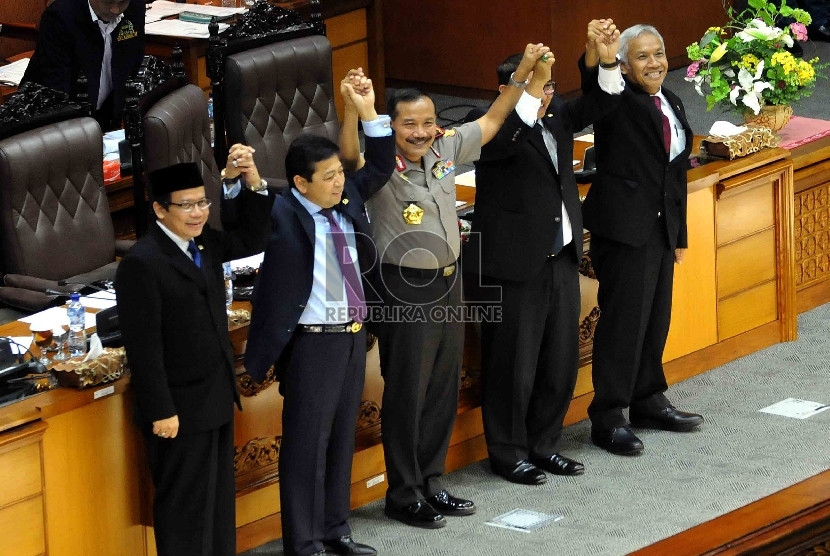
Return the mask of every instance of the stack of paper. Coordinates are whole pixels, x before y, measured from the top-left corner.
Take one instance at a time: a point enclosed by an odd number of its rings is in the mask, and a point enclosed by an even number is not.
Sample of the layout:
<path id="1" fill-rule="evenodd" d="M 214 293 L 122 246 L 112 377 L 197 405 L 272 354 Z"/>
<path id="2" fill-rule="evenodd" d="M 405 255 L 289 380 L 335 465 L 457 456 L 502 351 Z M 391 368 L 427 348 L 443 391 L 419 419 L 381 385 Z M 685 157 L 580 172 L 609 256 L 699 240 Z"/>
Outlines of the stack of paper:
<path id="1" fill-rule="evenodd" d="M 19 86 L 25 72 L 29 63 L 30 58 L 24 58 L 13 63 L 0 67 L 0 85 Z"/>
<path id="2" fill-rule="evenodd" d="M 185 11 L 205 14 L 222 18 L 229 17 L 246 11 L 246 8 L 234 8 L 217 6 L 183 3 L 171 2 L 167 0 L 154 0 L 156 1 L 149 5 L 145 17 L 145 23 L 148 24 L 158 21 L 164 18 L 177 15 Z"/>
<path id="3" fill-rule="evenodd" d="M 163 20 L 150 23 L 145 26 L 145 33 L 148 35 L 158 35 L 191 38 L 209 38 L 208 24 L 186 22 L 174 19 L 172 20 Z M 227 29 L 230 25 L 219 23 L 219 30 L 220 33 Z M 187 6 L 193 6 L 191 3 Z"/>

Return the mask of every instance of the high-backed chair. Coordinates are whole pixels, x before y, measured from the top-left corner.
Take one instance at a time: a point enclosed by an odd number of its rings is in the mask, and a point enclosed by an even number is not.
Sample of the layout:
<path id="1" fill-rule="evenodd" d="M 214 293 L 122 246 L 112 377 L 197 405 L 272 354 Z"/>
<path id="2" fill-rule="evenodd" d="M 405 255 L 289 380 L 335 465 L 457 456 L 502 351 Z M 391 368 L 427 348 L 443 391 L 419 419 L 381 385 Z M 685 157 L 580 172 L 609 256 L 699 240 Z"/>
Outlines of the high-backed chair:
<path id="1" fill-rule="evenodd" d="M 194 85 L 186 85 L 169 93 L 148 109 L 143 119 L 145 147 L 144 152 L 144 170 L 149 173 L 157 169 L 182 162 L 195 162 L 199 164 L 207 196 L 217 202 L 221 197 L 221 186 L 220 169 L 217 165 L 210 142 L 210 129 L 207 102 L 204 92 Z M 210 210 L 208 221 L 214 229 L 221 229 L 220 210 Z"/>
<path id="2" fill-rule="evenodd" d="M 304 133 L 313 133 L 338 141 L 339 126 L 335 105 L 335 93 L 332 74 L 332 50 L 318 11 L 312 14 L 311 22 L 299 23 L 299 16 L 287 10 L 261 5 L 272 14 L 273 26 L 264 33 L 261 27 L 255 29 L 257 34 L 250 36 L 241 31 L 246 27 L 244 20 L 225 45 L 214 39 L 210 56 L 220 59 L 213 64 L 218 66 L 212 78 L 218 139 L 223 129 L 227 134 L 227 144 L 243 143 L 256 148 L 254 157 L 261 175 L 278 188 L 286 185 L 284 161 L 288 146 L 295 138 Z M 217 163 L 226 156 L 225 146 L 217 139 Z M 313 8 L 319 9 L 319 2 Z"/>
<path id="3" fill-rule="evenodd" d="M 10 305 L 33 311 L 42 309 L 55 299 L 45 291 L 57 288 L 62 281 L 81 284 L 114 278 L 116 264 L 116 245 L 103 178 L 102 162 L 103 142 L 101 131 L 95 119 L 84 117 L 46 125 L 0 141 L 0 254 L 6 287 L 0 288 L 0 299 Z"/>

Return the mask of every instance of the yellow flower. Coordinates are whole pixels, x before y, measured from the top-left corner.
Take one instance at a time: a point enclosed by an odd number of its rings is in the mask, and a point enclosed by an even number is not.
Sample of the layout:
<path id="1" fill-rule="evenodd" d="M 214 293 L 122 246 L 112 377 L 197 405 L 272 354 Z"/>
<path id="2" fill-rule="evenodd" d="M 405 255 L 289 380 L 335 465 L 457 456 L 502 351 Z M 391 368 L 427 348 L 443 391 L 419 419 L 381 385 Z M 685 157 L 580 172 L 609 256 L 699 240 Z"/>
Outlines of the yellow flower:
<path id="1" fill-rule="evenodd" d="M 743 56 L 738 66 L 745 69 L 751 73 L 754 73 L 757 67 L 759 60 L 754 54 L 748 53 Z"/>
<path id="2" fill-rule="evenodd" d="M 729 43 L 723 43 L 717 47 L 713 52 L 710 58 L 709 63 L 715 63 L 721 59 L 726 52 Z"/>
<path id="3" fill-rule="evenodd" d="M 801 60 L 798 64 L 797 70 L 799 83 L 802 86 L 812 82 L 815 77 L 815 71 L 811 64 L 803 60 Z"/>
<path id="4" fill-rule="evenodd" d="M 705 34 L 707 34 L 711 32 L 716 34 L 718 36 L 722 35 L 724 30 L 720 27 L 711 27 L 709 28 L 708 28 Z"/>
<path id="5" fill-rule="evenodd" d="M 784 69 L 784 73 L 787 74 L 797 71 L 797 67 L 798 65 L 796 59 L 788 52 L 784 51 L 780 51 L 773 54 L 771 60 L 771 65 L 780 65 Z"/>

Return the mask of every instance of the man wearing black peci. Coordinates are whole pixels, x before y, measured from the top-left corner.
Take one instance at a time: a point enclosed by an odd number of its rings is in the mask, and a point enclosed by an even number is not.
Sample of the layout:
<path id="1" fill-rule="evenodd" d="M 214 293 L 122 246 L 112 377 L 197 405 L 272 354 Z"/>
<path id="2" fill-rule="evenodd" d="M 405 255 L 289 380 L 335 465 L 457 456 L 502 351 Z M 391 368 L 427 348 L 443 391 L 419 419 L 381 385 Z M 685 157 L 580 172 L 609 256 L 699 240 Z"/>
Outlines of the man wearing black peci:
<path id="1" fill-rule="evenodd" d="M 233 425 L 234 403 L 240 405 L 234 370 L 233 353 L 228 332 L 222 262 L 261 253 L 267 240 L 269 201 L 265 183 L 259 177 L 250 148 L 237 144 L 232 147 L 225 170 L 228 181 L 236 183 L 225 191 L 223 213 L 228 209 L 241 221 L 238 229 L 218 231 L 206 224 L 212 200 L 205 197 L 205 190 L 197 163 L 180 163 L 148 174 L 156 222 L 120 262 L 115 281 L 119 318 L 132 376 L 130 381 L 135 393 L 135 420 L 143 435 L 155 492 L 153 507 L 155 539 L 159 556 L 231 556 L 235 554 L 235 501 Z"/>

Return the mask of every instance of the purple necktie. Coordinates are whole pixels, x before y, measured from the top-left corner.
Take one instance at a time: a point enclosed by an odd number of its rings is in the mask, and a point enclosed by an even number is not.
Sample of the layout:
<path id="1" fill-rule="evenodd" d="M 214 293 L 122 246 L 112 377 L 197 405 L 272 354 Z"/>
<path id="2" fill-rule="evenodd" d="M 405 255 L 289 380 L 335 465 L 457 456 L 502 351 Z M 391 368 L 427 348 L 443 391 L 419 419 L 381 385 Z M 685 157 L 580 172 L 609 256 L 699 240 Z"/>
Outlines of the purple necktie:
<path id="1" fill-rule="evenodd" d="M 333 209 L 329 208 L 319 211 L 329 222 L 337 259 L 345 284 L 348 306 L 348 315 L 356 322 L 362 322 L 366 307 L 363 295 L 362 285 L 350 253 L 345 234 L 334 217 Z"/>
<path id="2" fill-rule="evenodd" d="M 670 152 L 671 142 L 671 128 L 670 123 L 668 118 L 662 110 L 661 103 L 661 99 L 657 96 L 652 96 L 653 101 L 662 119 L 663 139 L 664 144 L 666 152 Z"/>

